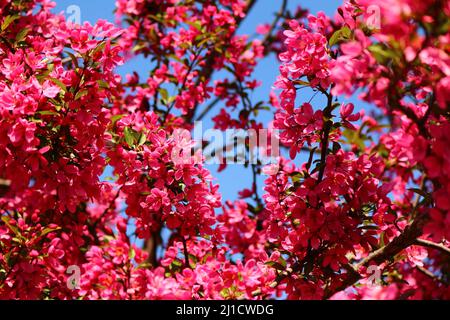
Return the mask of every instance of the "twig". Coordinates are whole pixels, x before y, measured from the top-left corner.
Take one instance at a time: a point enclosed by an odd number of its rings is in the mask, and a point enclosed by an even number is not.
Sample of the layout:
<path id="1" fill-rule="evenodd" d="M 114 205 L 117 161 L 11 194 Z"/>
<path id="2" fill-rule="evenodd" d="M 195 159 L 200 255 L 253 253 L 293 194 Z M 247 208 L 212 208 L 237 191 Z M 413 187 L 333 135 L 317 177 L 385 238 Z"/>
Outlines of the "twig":
<path id="1" fill-rule="evenodd" d="M 263 206 L 262 200 L 259 195 L 258 191 L 257 180 L 257 165 L 253 164 L 251 165 L 252 169 L 253 186 L 254 190 L 254 199 L 258 206 Z"/>
<path id="2" fill-rule="evenodd" d="M 422 239 L 416 239 L 414 243 L 416 245 L 436 249 L 448 255 L 450 255 L 450 248 L 447 247 L 442 244 L 437 243 L 430 241 Z"/>
<path id="3" fill-rule="evenodd" d="M 329 93 L 325 91 L 321 91 L 326 95 L 328 99 L 327 106 L 324 111 L 323 117 L 325 122 L 324 123 L 321 145 L 322 143 L 321 150 L 320 168 L 318 176 L 318 184 L 322 181 L 324 175 L 325 169 L 326 157 L 328 152 L 329 136 L 332 127 L 331 114 L 333 106 L 332 102 L 334 97 Z"/>
<path id="4" fill-rule="evenodd" d="M 336 293 L 344 290 L 358 281 L 362 276 L 357 272 L 361 267 L 366 266 L 373 262 L 379 264 L 394 257 L 403 250 L 415 243 L 416 239 L 422 234 L 422 227 L 425 221 L 425 216 L 420 216 L 411 225 L 405 228 L 404 232 L 395 238 L 387 245 L 371 253 L 354 267 L 350 265 L 347 267 L 353 269 L 345 281 L 337 288 L 326 293 L 324 298 L 328 299 Z"/>
<path id="5" fill-rule="evenodd" d="M 103 219 L 108 212 L 114 207 L 115 203 L 119 196 L 123 186 L 123 184 L 118 190 L 115 196 L 114 197 L 111 201 L 109 205 L 103 212 L 100 216 L 94 223 L 92 227 L 94 231 L 99 222 Z"/>
<path id="6" fill-rule="evenodd" d="M 220 100 L 220 98 L 218 97 L 214 99 L 202 112 L 196 119 L 196 121 L 201 121 L 206 115 Z"/>
<path id="7" fill-rule="evenodd" d="M 416 269 L 425 275 L 429 277 L 435 281 L 437 281 L 445 285 L 449 285 L 448 284 L 445 280 L 440 277 L 439 277 L 423 267 L 419 266 L 416 266 Z"/>
<path id="8" fill-rule="evenodd" d="M 269 30 L 264 38 L 262 43 L 266 52 L 267 53 L 269 49 L 269 45 L 273 36 L 272 34 L 276 27 L 281 17 L 283 17 L 286 10 L 288 1 L 287 0 L 283 0 L 282 4 L 280 8 L 280 9 L 276 15 L 276 17 L 272 23 Z"/>
<path id="9" fill-rule="evenodd" d="M 190 268 L 189 257 L 189 255 L 187 247 L 186 239 L 183 237 L 181 237 L 182 239 L 184 253 L 185 259 L 185 266 L 189 268 Z"/>
<path id="10" fill-rule="evenodd" d="M 201 48 L 199 51 L 195 53 L 193 58 L 184 77 L 181 87 L 178 90 L 178 95 L 180 95 L 183 91 L 184 90 L 187 83 L 188 78 L 196 64 L 202 50 Z M 168 116 L 175 105 L 176 104 L 176 100 L 174 100 L 168 108 L 165 113 L 162 120 L 161 119 L 161 124 L 164 125 L 166 121 Z"/>

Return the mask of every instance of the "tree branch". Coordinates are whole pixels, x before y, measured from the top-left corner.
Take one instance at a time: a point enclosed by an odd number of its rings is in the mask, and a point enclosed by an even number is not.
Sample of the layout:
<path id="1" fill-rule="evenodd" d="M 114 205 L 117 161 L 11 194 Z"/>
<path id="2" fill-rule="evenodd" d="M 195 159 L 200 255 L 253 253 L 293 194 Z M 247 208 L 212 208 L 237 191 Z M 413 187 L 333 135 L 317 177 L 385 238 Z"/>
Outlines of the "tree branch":
<path id="1" fill-rule="evenodd" d="M 410 226 L 406 227 L 402 234 L 393 239 L 389 244 L 371 253 L 354 267 L 349 264 L 347 270 L 350 270 L 349 275 L 345 281 L 340 286 L 333 290 L 332 290 L 325 294 L 324 298 L 328 299 L 336 293 L 344 290 L 355 283 L 362 278 L 358 271 L 361 267 L 370 265 L 372 262 L 379 264 L 394 257 L 399 253 L 410 246 L 415 243 L 416 239 L 422 234 L 422 227 L 426 220 L 424 215 L 417 218 Z"/>
<path id="2" fill-rule="evenodd" d="M 332 101 L 334 97 L 329 93 L 323 90 L 322 92 L 326 95 L 328 99 L 327 106 L 324 111 L 323 117 L 324 119 L 324 123 L 322 139 L 321 144 L 322 144 L 321 149 L 320 170 L 318 176 L 318 184 L 322 181 L 324 175 L 326 158 L 328 152 L 329 136 L 332 127 L 331 114 L 333 107 Z"/>
<path id="3" fill-rule="evenodd" d="M 181 237 L 182 239 L 184 253 L 185 259 L 185 266 L 188 268 L 190 268 L 189 258 L 189 254 L 188 252 L 186 239 L 183 237 Z"/>
<path id="4" fill-rule="evenodd" d="M 434 274 L 430 271 L 425 268 L 420 266 L 416 266 L 416 269 L 422 273 L 423 274 L 429 277 L 434 281 L 437 281 L 445 285 L 448 285 L 448 283 L 443 279 Z"/>
<path id="5" fill-rule="evenodd" d="M 287 0 L 283 0 L 282 4 L 280 8 L 280 9 L 276 15 L 276 17 L 272 23 L 269 30 L 266 35 L 262 42 L 266 54 L 267 54 L 269 50 L 269 46 L 272 41 L 273 37 L 272 33 L 275 29 L 279 21 L 284 15 L 285 11 L 286 11 L 288 2 Z"/>
<path id="6" fill-rule="evenodd" d="M 156 267 L 158 264 L 157 253 L 157 249 L 159 245 L 162 241 L 161 236 L 161 229 L 158 230 L 153 232 L 152 232 L 150 237 L 144 244 L 144 251 L 148 252 L 148 255 L 147 262 L 151 264 L 153 266 L 151 267 Z"/>
<path id="7" fill-rule="evenodd" d="M 220 100 L 221 99 L 217 97 L 206 107 L 196 119 L 196 121 L 201 121 L 206 115 Z"/>
<path id="8" fill-rule="evenodd" d="M 414 243 L 416 245 L 436 249 L 448 255 L 450 255 L 450 248 L 447 247 L 442 244 L 437 243 L 430 241 L 422 239 L 416 239 Z"/>

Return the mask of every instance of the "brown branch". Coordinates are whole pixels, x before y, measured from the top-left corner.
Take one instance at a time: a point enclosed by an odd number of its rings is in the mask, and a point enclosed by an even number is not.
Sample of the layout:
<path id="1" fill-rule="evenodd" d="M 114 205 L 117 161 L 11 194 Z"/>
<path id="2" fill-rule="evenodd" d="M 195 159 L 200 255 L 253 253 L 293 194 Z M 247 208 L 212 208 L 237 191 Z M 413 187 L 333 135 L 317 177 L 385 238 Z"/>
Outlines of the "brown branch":
<path id="1" fill-rule="evenodd" d="M 326 95 L 328 99 L 327 106 L 324 110 L 323 118 L 324 118 L 323 132 L 321 144 L 321 151 L 320 168 L 318 176 L 318 184 L 322 181 L 325 171 L 325 167 L 326 157 L 328 153 L 329 135 L 331 131 L 333 123 L 331 119 L 332 115 L 331 114 L 333 107 L 332 101 L 334 97 L 329 93 L 324 90 L 321 92 Z"/>
<path id="2" fill-rule="evenodd" d="M 186 86 L 189 77 L 198 61 L 197 60 L 199 57 L 202 50 L 200 49 L 199 51 L 195 53 L 193 58 L 184 77 L 182 84 L 180 88 L 178 88 L 178 94 L 176 95 L 180 95 L 184 90 Z M 160 120 L 161 125 L 164 125 L 171 111 L 175 105 L 176 104 L 176 100 L 174 100 L 170 105 L 165 112 L 163 117 L 161 121 Z"/>
<path id="3" fill-rule="evenodd" d="M 116 194 L 110 202 L 108 206 L 102 213 L 93 223 L 93 224 L 87 226 L 89 230 L 89 231 L 94 238 L 95 243 L 98 245 L 100 244 L 100 240 L 99 238 L 96 230 L 99 224 L 111 210 L 115 209 L 115 202 L 118 198 L 122 189 L 123 185 L 118 189 L 118 190 Z"/>
<path id="4" fill-rule="evenodd" d="M 437 243 L 430 241 L 422 239 L 416 239 L 414 243 L 416 245 L 436 249 L 448 255 L 450 255 L 450 248 L 445 246 L 442 244 Z"/>
<path id="5" fill-rule="evenodd" d="M 416 269 L 422 273 L 423 274 L 429 277 L 434 281 L 440 282 L 441 283 L 445 285 L 448 285 L 448 283 L 443 279 L 434 274 L 430 271 L 425 268 L 420 266 L 416 266 Z"/>
<path id="6" fill-rule="evenodd" d="M 292 265 L 292 267 L 288 268 L 284 271 L 282 273 L 278 274 L 274 282 L 272 282 L 270 286 L 273 288 L 277 287 L 283 280 L 292 275 L 295 273 L 302 271 L 308 263 L 313 263 L 316 258 L 328 247 L 324 246 L 316 250 L 312 249 L 310 244 L 308 244 L 307 254 L 305 256 L 302 260 L 297 262 Z"/>
<path id="7" fill-rule="evenodd" d="M 263 207 L 263 202 L 259 194 L 258 189 L 257 181 L 258 175 L 258 170 L 257 165 L 253 164 L 251 165 L 252 171 L 252 177 L 253 183 L 252 188 L 254 188 L 254 200 L 258 206 L 259 207 Z"/>
<path id="8" fill-rule="evenodd" d="M 15 53 L 16 52 L 15 48 L 14 48 L 6 37 L 2 36 L 0 36 L 0 41 L 5 44 L 12 53 Z"/>
<path id="9" fill-rule="evenodd" d="M 273 37 L 273 32 L 276 28 L 277 25 L 279 21 L 284 15 L 286 11 L 288 2 L 287 0 L 283 0 L 282 4 L 277 14 L 276 12 L 276 17 L 272 23 L 269 30 L 266 35 L 262 42 L 266 55 L 269 51 L 269 45 L 271 44 Z"/>
<path id="10" fill-rule="evenodd" d="M 326 293 L 324 298 L 328 299 L 336 293 L 346 289 L 354 284 L 363 277 L 357 272 L 361 267 L 370 265 L 373 262 L 377 264 L 390 260 L 402 251 L 415 243 L 416 239 L 422 234 L 422 227 L 426 220 L 426 215 L 417 218 L 410 226 L 406 227 L 402 234 L 393 239 L 389 244 L 371 253 L 354 267 L 349 264 L 347 270 L 350 270 L 349 275 L 345 281 L 337 288 Z"/>
<path id="11" fill-rule="evenodd" d="M 187 242 L 185 238 L 183 237 L 181 237 L 183 245 L 184 254 L 185 258 L 185 267 L 190 268 L 189 257 L 188 249 L 187 246 Z"/>
<path id="12" fill-rule="evenodd" d="M 143 248 L 148 254 L 147 262 L 151 264 L 152 267 L 156 267 L 158 265 L 157 256 L 157 248 L 162 241 L 161 234 L 161 230 L 157 230 L 157 231 L 152 232 L 150 237 L 145 243 Z"/>
<path id="13" fill-rule="evenodd" d="M 0 197 L 3 197 L 9 190 L 11 184 L 11 180 L 4 179 L 0 178 Z"/>
<path id="14" fill-rule="evenodd" d="M 220 100 L 220 99 L 221 98 L 217 97 L 206 107 L 196 119 L 196 121 L 201 121 L 206 115 Z"/>

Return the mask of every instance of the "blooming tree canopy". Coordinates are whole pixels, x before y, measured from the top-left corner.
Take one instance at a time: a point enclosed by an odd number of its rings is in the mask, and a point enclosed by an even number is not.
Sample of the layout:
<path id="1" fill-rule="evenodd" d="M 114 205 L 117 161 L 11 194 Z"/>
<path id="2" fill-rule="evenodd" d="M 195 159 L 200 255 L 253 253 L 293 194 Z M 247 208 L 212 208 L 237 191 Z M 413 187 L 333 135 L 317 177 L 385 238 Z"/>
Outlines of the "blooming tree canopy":
<path id="1" fill-rule="evenodd" d="M 255 27 L 258 36 L 242 35 L 237 30 L 258 0 L 116 0 L 116 23 L 100 20 L 94 25 L 73 23 L 51 9 L 56 5 L 48 0 L 0 0 L 0 299 L 257 299 L 450 299 L 450 2 L 445 0 L 351 0 L 343 3 L 332 18 L 321 12 L 314 16 L 302 9 L 291 12 L 283 0 L 273 22 Z M 253 181 L 237 181 L 238 200 L 222 199 L 214 174 L 205 167 L 206 156 L 194 150 L 196 143 L 190 136 L 176 134 L 188 130 L 209 115 L 216 129 L 252 130 L 279 138 L 281 153 L 268 165 L 259 160 L 242 164 L 252 173 Z M 260 84 L 253 73 L 260 60 L 273 53 L 279 58 L 279 75 L 265 101 L 254 101 L 251 94 Z M 145 79 L 136 72 L 121 78 L 116 68 L 139 55 L 152 69 Z M 272 113 L 270 124 L 257 120 L 261 112 Z M 179 155 L 188 149 L 188 161 L 178 161 Z M 112 179 L 102 178 L 107 170 L 112 171 Z M 218 170 L 228 170 L 225 160 Z M 79 270 L 77 278 L 70 270 Z"/>

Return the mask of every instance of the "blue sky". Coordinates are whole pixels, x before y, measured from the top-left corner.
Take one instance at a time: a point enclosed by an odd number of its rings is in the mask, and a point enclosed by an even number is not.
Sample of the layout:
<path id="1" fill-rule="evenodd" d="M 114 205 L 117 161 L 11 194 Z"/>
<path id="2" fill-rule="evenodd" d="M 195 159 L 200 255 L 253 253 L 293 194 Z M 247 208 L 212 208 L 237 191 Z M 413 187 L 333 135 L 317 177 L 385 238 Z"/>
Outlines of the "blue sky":
<path id="1" fill-rule="evenodd" d="M 68 17 L 70 14 L 67 10 L 71 5 L 75 5 L 79 6 L 81 13 L 81 20 L 93 23 L 99 19 L 103 19 L 114 22 L 115 18 L 113 12 L 115 4 L 115 0 L 99 0 L 95 1 L 79 0 L 56 0 L 57 7 L 53 10 L 57 13 L 64 12 Z M 233 164 L 235 165 L 229 165 L 227 169 L 221 173 L 216 172 L 217 166 L 211 165 L 209 167 L 220 186 L 220 190 L 224 200 L 236 199 L 238 190 L 251 187 L 251 169 L 246 169 L 241 165 Z M 270 90 L 278 74 L 278 69 L 279 63 L 273 54 L 261 61 L 254 73 L 254 78 L 262 82 L 262 86 L 255 91 L 251 99 L 256 102 L 262 100 L 267 101 Z M 278 11 L 281 4 L 281 0 L 259 0 L 239 30 L 239 33 L 246 34 L 254 34 L 257 25 L 264 23 L 271 23 L 274 13 Z M 323 11 L 328 15 L 333 16 L 337 8 L 342 2 L 342 0 L 289 0 L 289 8 L 293 10 L 300 5 L 304 8 L 307 8 L 313 15 L 319 11 Z M 142 58 L 137 58 L 128 62 L 117 71 L 123 76 L 135 70 L 145 78 L 150 63 Z M 299 95 L 298 99 L 299 103 L 308 101 L 311 96 L 310 91 Z M 265 122 L 272 120 L 273 114 L 266 112 L 266 114 L 261 114 L 260 119 Z M 317 107 L 323 107 L 320 97 L 314 99 L 313 105 Z M 203 126 L 204 130 L 212 126 L 210 119 L 205 119 Z M 260 178 L 258 182 L 258 189 L 262 188 L 262 179 Z M 262 190 L 258 193 L 262 194 Z M 220 108 L 220 105 L 215 107 Z"/>

